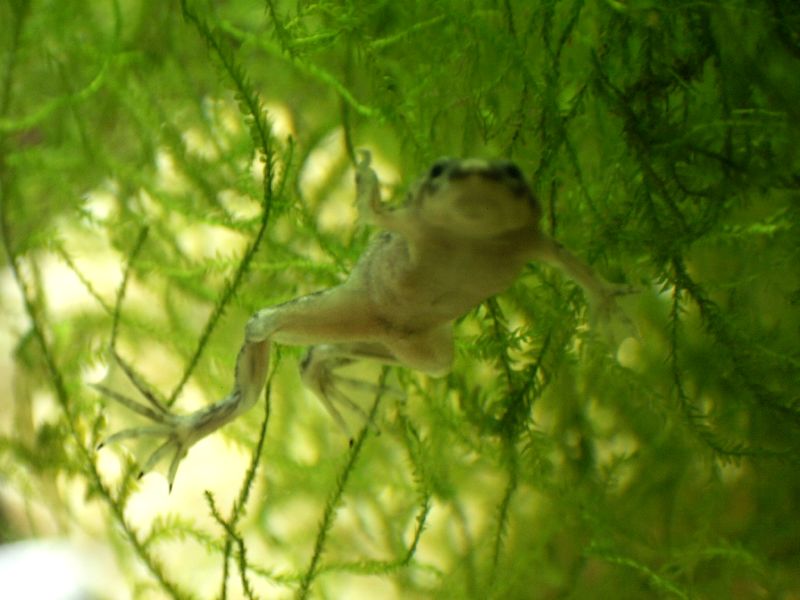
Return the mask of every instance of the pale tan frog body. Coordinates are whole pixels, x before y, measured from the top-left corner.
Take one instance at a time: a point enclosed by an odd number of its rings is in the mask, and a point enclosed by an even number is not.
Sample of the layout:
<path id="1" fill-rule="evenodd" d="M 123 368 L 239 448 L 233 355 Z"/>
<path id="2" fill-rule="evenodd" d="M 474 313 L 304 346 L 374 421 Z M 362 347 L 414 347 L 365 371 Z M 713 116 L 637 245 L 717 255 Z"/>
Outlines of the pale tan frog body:
<path id="1" fill-rule="evenodd" d="M 101 391 L 154 421 L 156 425 L 122 431 L 110 437 L 106 443 L 143 435 L 166 436 L 166 440 L 143 467 L 145 472 L 166 456 L 173 455 L 168 476 L 171 484 L 180 461 L 191 445 L 255 405 L 262 391 L 268 370 L 271 343 L 312 346 L 301 365 L 304 384 L 313 390 L 342 428 L 347 429 L 337 404 L 360 410 L 341 390 L 335 369 L 358 358 L 412 368 L 434 376 L 445 375 L 453 362 L 453 321 L 493 295 L 509 288 L 529 260 L 540 260 L 560 268 L 585 289 L 590 303 L 603 309 L 613 306 L 614 288 L 595 275 L 591 269 L 539 230 L 540 208 L 518 168 L 511 162 L 474 159 L 446 159 L 437 162 L 425 177 L 412 188 L 403 207 L 388 210 L 380 201 L 378 180 L 370 165 L 369 155 L 365 152 L 356 172 L 358 210 L 363 221 L 383 229 L 357 263 L 347 280 L 337 287 L 258 311 L 247 323 L 244 343 L 237 358 L 234 389 L 227 397 L 205 409 L 186 416 L 175 415 L 149 397 L 153 410 L 98 385 Z"/>

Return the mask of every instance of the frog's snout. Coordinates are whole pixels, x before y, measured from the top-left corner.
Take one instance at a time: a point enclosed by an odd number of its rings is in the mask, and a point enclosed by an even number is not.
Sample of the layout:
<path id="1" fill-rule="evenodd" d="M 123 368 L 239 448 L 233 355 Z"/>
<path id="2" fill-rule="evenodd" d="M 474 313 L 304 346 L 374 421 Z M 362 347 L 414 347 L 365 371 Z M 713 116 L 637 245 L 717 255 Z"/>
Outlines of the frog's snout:
<path id="1" fill-rule="evenodd" d="M 515 196 L 530 195 L 530 190 L 521 169 L 513 162 L 506 160 L 494 160 L 490 161 L 479 159 L 467 159 L 452 165 L 447 174 L 449 180 L 453 182 L 467 179 L 471 177 L 478 177 L 485 180 L 503 184 L 511 190 Z"/>

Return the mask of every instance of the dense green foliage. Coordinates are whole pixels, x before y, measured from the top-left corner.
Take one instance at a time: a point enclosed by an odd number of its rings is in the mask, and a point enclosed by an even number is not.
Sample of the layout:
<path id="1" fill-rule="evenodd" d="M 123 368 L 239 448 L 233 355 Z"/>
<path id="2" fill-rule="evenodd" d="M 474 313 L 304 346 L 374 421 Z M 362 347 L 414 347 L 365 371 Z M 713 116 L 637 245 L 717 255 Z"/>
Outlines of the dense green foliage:
<path id="1" fill-rule="evenodd" d="M 800 151 L 800 9 L 792 0 L 567 0 L 321 1 L 4 0 L 0 5 L 0 211 L 3 247 L 2 306 L 3 355 L 0 400 L 0 542 L 48 533 L 93 538 L 112 549 L 127 587 L 136 597 L 618 598 L 796 598 L 800 590 Z M 476 309 L 458 324 L 456 369 L 439 381 L 398 369 L 357 371 L 358 377 L 384 382 L 393 393 L 356 396 L 375 417 L 376 429 L 353 418 L 353 447 L 297 379 L 298 348 L 281 348 L 274 361 L 267 403 L 214 435 L 218 450 L 190 452 L 168 499 L 157 475 L 137 481 L 138 468 L 124 448 L 96 451 L 97 442 L 121 425 L 107 420 L 112 408 L 87 384 L 108 361 L 110 341 L 179 412 L 213 401 L 228 391 L 245 320 L 256 309 L 340 282 L 362 251 L 371 233 L 355 226 L 351 187 L 353 150 L 372 147 L 394 198 L 439 155 L 505 156 L 514 159 L 528 175 L 545 211 L 543 227 L 613 281 L 631 283 L 640 291 L 622 302 L 641 334 L 618 349 L 591 327 L 581 291 L 558 273 L 534 264 L 511 290 Z M 148 519 L 133 514 L 156 482 L 159 491 Z M 243 460 L 215 467 L 188 463 L 213 459 L 239 452 Z"/>

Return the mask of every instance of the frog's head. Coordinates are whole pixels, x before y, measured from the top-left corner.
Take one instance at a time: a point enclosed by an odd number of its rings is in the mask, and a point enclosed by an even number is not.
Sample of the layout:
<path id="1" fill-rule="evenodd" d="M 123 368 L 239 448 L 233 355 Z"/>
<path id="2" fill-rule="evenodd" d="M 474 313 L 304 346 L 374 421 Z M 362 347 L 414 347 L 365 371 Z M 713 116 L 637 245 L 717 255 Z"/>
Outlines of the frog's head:
<path id="1" fill-rule="evenodd" d="M 411 193 L 409 203 L 424 223 L 469 237 L 491 238 L 508 232 L 525 228 L 537 227 L 541 214 L 540 208 L 521 171 L 514 163 L 503 160 L 463 159 L 444 158 L 436 161 L 427 174 Z"/>

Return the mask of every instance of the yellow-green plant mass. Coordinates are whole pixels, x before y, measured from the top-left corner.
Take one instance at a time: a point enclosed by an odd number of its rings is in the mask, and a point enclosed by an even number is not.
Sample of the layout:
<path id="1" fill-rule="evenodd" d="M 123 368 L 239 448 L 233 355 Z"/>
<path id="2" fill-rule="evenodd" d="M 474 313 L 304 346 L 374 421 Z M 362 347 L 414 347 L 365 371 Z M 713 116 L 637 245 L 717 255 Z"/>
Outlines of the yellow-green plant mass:
<path id="1" fill-rule="evenodd" d="M 795 598 L 800 592 L 800 150 L 800 7 L 791 0 L 671 1 L 631 0 L 379 1 L 6 0 L 0 4 L 0 211 L 3 253 L 0 284 L 0 551 L 25 538 L 59 538 L 78 551 L 90 544 L 108 584 L 94 595 L 111 598 Z M 257 310 L 342 282 L 374 232 L 355 223 L 353 165 L 357 148 L 369 148 L 391 202 L 440 155 L 502 157 L 517 162 L 544 209 L 543 227 L 610 281 L 637 288 L 621 302 L 639 337 L 610 341 L 592 324 L 581 289 L 557 272 L 533 262 L 511 290 L 477 307 L 457 323 L 455 369 L 439 380 L 399 368 L 359 367 L 352 376 L 377 385 L 352 394 L 374 423 L 353 414 L 352 444 L 298 380 L 299 348 L 281 347 L 273 355 L 267 393 L 257 407 L 191 449 L 170 492 L 161 474 L 139 475 L 137 443 L 97 448 L 103 439 L 136 421 L 90 387 L 96 381 L 134 395 L 112 359 L 112 347 L 175 412 L 190 412 L 227 394 L 246 319 Z"/>

